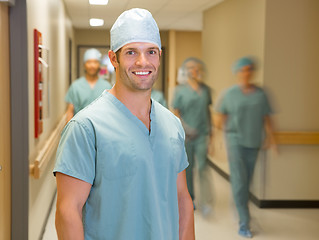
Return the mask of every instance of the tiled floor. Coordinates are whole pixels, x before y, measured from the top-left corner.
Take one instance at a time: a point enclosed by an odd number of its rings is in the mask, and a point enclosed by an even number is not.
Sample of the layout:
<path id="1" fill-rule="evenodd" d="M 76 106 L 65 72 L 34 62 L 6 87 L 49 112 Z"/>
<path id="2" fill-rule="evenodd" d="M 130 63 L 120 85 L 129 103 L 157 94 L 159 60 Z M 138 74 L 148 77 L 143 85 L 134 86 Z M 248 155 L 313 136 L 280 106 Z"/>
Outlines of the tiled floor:
<path id="1" fill-rule="evenodd" d="M 254 235 L 254 239 L 259 240 L 319 240 L 319 209 L 260 209 L 251 204 L 250 206 L 252 218 L 252 228 Z M 211 172 L 213 181 L 215 196 L 213 215 L 208 219 L 203 218 L 199 212 L 195 210 L 195 218 L 196 240 L 230 240 L 245 239 L 237 235 L 237 218 L 233 204 L 231 199 L 229 183 L 212 170 Z M 43 239 L 44 240 L 57 240 L 54 224 L 54 217 L 55 207 L 50 216 Z"/>

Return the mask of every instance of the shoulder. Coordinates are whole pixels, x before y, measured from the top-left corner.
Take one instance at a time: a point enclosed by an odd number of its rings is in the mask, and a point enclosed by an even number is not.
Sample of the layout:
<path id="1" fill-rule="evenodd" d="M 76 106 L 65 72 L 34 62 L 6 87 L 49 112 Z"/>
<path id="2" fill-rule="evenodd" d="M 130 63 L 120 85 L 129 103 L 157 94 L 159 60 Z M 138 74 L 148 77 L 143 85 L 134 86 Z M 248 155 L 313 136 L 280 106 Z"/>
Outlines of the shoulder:
<path id="1" fill-rule="evenodd" d="M 234 85 L 224 90 L 221 95 L 222 95 L 222 98 L 228 98 L 234 96 L 234 94 L 238 93 L 240 90 L 238 85 Z"/>
<path id="2" fill-rule="evenodd" d="M 177 127 L 179 131 L 183 131 L 183 129 L 179 118 L 175 116 L 172 112 L 163 106 L 159 103 L 153 100 L 155 112 L 157 120 L 161 121 L 164 125 L 173 125 Z"/>
<path id="3" fill-rule="evenodd" d="M 187 85 L 185 84 L 180 84 L 176 86 L 175 89 L 177 92 L 182 91 L 184 91 L 187 87 Z"/>
<path id="4" fill-rule="evenodd" d="M 110 106 L 111 102 L 108 100 L 107 95 L 104 91 L 102 94 L 87 106 L 80 111 L 75 115 L 73 119 L 84 125 L 90 125 L 93 123 L 96 118 L 100 118 L 100 116 L 104 116 L 106 113 L 111 111 Z"/>
<path id="5" fill-rule="evenodd" d="M 99 82 L 101 83 L 108 88 L 111 88 L 112 87 L 110 83 L 105 79 L 101 78 L 99 78 Z"/>

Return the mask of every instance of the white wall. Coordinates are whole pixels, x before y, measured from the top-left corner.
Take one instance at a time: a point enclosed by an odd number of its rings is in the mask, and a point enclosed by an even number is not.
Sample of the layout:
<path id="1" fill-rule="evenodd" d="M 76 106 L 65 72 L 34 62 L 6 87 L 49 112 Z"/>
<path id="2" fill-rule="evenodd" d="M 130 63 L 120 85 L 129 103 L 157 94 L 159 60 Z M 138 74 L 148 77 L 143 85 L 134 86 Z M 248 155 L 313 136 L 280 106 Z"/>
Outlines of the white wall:
<path id="1" fill-rule="evenodd" d="M 69 38 L 74 41 L 72 24 L 67 14 L 62 0 L 27 0 L 28 39 L 29 97 L 29 160 L 31 164 L 38 152 L 43 146 L 46 140 L 61 118 L 66 109 L 66 105 L 64 101 L 65 94 L 68 88 L 69 60 Z M 43 45 L 49 48 L 49 77 L 50 99 L 50 117 L 43 120 L 43 132 L 38 139 L 34 139 L 34 62 L 33 31 L 35 28 L 42 33 Z M 52 171 L 54 163 L 53 158 L 40 180 L 37 180 L 30 177 L 29 188 L 29 239 L 39 239 L 47 213 L 56 190 L 55 178 L 53 176 Z"/>
<path id="2" fill-rule="evenodd" d="M 267 0 L 266 7 L 265 50 L 264 80 L 265 86 L 271 89 L 277 109 L 276 122 L 279 131 L 300 131 L 319 132 L 319 113 L 318 109 L 319 99 L 319 70 L 318 66 L 319 60 L 319 1 L 315 0 Z M 319 146 L 295 145 L 280 146 L 280 156 L 267 158 L 265 185 L 265 199 L 319 200 L 319 189 L 317 185 L 319 178 L 316 170 L 319 169 Z"/>
<path id="3" fill-rule="evenodd" d="M 271 100 L 274 104 L 276 112 L 275 116 L 277 131 L 303 131 L 318 132 L 319 128 L 318 94 L 319 84 L 318 78 L 319 74 L 319 30 L 318 26 L 319 18 L 319 1 L 315 0 L 240 0 L 227 0 L 204 12 L 203 48 L 203 57 L 209 68 L 209 83 L 215 91 L 214 102 L 224 89 L 235 83 L 235 78 L 231 75 L 230 67 L 234 60 L 244 55 L 255 55 L 259 60 L 259 67 L 255 80 L 270 91 Z M 316 170 L 319 169 L 319 145 L 280 145 L 278 157 L 267 151 L 261 151 L 257 164 L 251 190 L 260 200 L 319 200 L 319 189 L 317 185 L 319 178 Z M 224 141 L 222 133 L 216 132 L 215 153 L 212 161 L 225 171 L 229 173 Z"/>

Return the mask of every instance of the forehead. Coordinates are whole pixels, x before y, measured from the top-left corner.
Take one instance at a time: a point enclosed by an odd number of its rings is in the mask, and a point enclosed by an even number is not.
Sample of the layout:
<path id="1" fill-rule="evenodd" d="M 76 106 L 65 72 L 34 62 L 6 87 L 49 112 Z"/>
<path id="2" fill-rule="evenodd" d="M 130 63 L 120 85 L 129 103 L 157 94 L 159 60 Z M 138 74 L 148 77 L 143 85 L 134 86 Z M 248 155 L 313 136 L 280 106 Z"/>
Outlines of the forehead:
<path id="1" fill-rule="evenodd" d="M 195 61 L 189 61 L 184 65 L 188 68 L 197 67 L 201 68 L 203 66 L 201 64 Z"/>
<path id="2" fill-rule="evenodd" d="M 155 44 L 147 42 L 132 42 L 134 43 L 129 43 L 123 46 L 122 49 L 122 50 L 131 49 L 143 50 L 148 49 L 155 49 L 159 50 L 158 46 Z"/>

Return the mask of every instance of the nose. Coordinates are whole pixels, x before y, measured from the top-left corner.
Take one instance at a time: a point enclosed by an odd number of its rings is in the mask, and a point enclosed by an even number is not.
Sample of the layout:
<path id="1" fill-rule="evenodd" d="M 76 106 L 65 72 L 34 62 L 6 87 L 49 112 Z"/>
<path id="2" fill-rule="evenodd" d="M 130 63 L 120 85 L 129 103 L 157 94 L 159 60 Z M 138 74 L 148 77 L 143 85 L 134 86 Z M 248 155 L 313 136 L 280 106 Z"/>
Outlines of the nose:
<path id="1" fill-rule="evenodd" d="M 137 58 L 136 61 L 136 65 L 143 66 L 147 65 L 148 64 L 148 60 L 146 55 L 144 54 L 146 53 L 140 53 Z"/>

